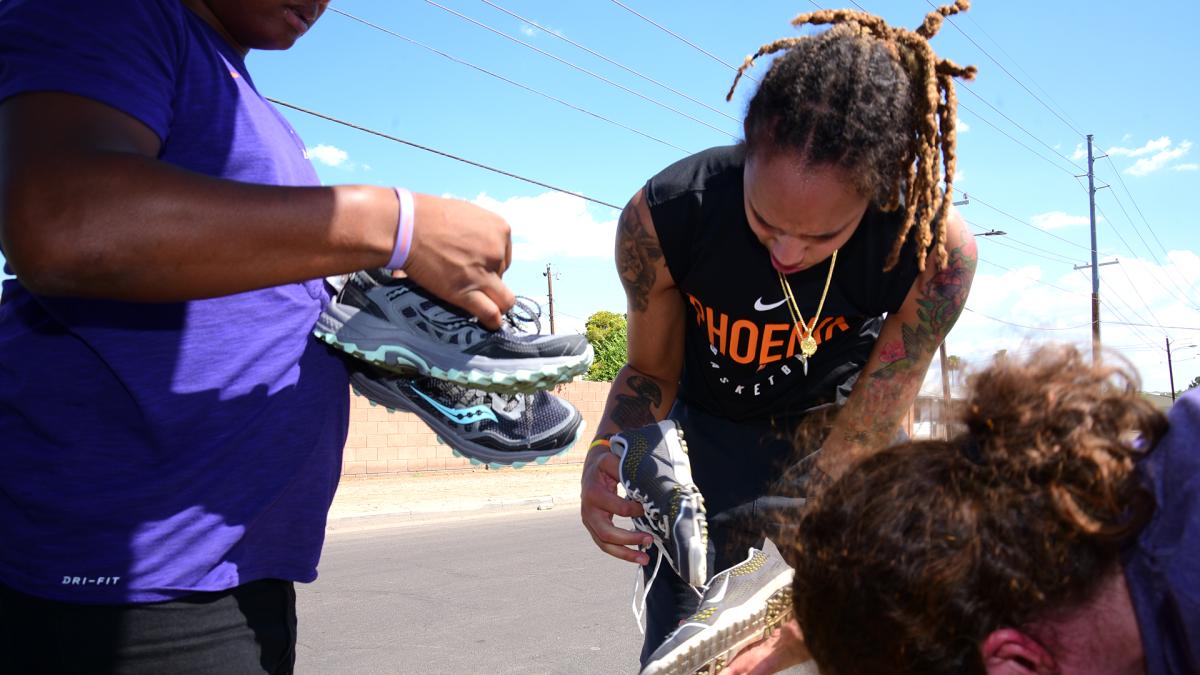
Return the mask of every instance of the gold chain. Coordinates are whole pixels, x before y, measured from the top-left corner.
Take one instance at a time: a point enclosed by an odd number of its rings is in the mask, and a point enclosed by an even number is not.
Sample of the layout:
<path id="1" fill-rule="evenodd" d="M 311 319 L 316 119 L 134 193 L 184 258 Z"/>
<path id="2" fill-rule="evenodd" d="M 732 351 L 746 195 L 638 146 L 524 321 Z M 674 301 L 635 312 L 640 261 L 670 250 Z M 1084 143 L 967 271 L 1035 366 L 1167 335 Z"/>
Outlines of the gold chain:
<path id="1" fill-rule="evenodd" d="M 810 324 L 806 326 L 798 307 L 791 288 L 784 274 L 777 271 L 788 307 L 790 313 L 801 338 L 800 344 L 801 352 L 805 360 L 815 354 L 818 346 L 816 341 L 813 337 L 813 333 L 819 320 L 830 285 L 837 258 L 838 251 L 836 249 L 832 254 L 826 280 L 816 312 Z"/>

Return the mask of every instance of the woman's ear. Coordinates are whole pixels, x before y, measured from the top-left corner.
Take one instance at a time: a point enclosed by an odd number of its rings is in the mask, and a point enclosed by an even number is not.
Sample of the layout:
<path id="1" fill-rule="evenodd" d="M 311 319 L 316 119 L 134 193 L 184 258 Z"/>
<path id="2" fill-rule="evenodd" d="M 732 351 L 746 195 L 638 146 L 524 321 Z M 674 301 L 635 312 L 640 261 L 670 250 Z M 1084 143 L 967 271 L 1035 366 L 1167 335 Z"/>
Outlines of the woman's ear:
<path id="1" fill-rule="evenodd" d="M 1012 628 L 1001 628 L 990 633 L 981 645 L 981 655 L 988 675 L 1053 675 L 1059 672 L 1055 659 L 1040 643 L 1025 633 Z"/>

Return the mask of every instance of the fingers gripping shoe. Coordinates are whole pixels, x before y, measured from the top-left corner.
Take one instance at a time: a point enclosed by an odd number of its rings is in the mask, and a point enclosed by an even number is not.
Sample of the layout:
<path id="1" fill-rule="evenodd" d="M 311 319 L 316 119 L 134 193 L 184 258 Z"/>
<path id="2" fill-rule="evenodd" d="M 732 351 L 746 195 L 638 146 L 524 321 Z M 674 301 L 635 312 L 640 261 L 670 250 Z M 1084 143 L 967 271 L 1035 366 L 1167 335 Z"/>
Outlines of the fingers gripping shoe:
<path id="1" fill-rule="evenodd" d="M 641 673 L 645 675 L 711 675 L 720 672 L 745 647 L 769 636 L 793 616 L 792 593 L 793 571 L 783 560 L 770 542 L 763 550 L 749 549 L 747 558 L 740 563 L 715 575 L 708 585 L 696 612 L 676 629 L 651 656 Z"/>
<path id="2" fill-rule="evenodd" d="M 398 410 L 417 414 L 457 455 L 494 467 L 509 465 L 519 468 L 530 462 L 543 463 L 572 446 L 583 431 L 584 425 L 581 414 L 564 399 L 546 392 L 530 394 L 502 394 L 471 389 L 452 383 L 425 377 L 403 377 L 367 366 L 351 374 L 351 385 L 358 394 L 393 411 Z"/>
<path id="3" fill-rule="evenodd" d="M 319 317 L 313 332 L 319 339 L 372 364 L 402 373 L 424 375 L 483 390 L 532 392 L 566 382 L 586 372 L 594 354 L 584 335 L 542 335 L 517 332 L 516 325 L 535 323 L 540 330 L 539 310 L 524 301 L 507 315 L 507 326 L 495 332 L 484 328 L 470 314 L 434 298 L 408 279 L 393 279 L 384 270 L 366 270 L 353 275 Z"/>
<path id="4" fill-rule="evenodd" d="M 610 440 L 611 451 L 620 458 L 620 480 L 629 498 L 635 499 L 642 504 L 645 515 L 633 518 L 634 528 L 652 535 L 655 545 L 681 579 L 693 586 L 702 586 L 706 580 L 707 528 L 703 499 L 693 480 L 685 443 L 679 428 L 673 420 L 668 420 L 614 435 Z"/>

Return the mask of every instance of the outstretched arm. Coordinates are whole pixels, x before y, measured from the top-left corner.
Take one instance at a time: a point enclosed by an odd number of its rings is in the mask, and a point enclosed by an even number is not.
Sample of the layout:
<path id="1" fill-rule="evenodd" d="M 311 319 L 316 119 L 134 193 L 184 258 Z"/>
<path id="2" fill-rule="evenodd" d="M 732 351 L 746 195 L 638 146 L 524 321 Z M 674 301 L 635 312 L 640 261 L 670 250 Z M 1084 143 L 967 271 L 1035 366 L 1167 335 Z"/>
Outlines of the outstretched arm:
<path id="1" fill-rule="evenodd" d="M 667 268 L 643 193 L 639 191 L 623 211 L 618 225 L 615 254 L 617 269 L 627 296 L 627 363 L 615 378 L 597 433 L 597 438 L 605 438 L 624 429 L 640 427 L 664 419 L 674 401 L 682 368 L 685 306 Z M 649 560 L 646 554 L 628 547 L 649 544 L 649 535 L 615 527 L 612 521 L 613 515 L 630 516 L 642 515 L 640 505 L 617 496 L 618 460 L 605 446 L 589 449 L 583 473 L 581 517 L 597 546 L 614 557 L 644 564 Z"/>
<path id="2" fill-rule="evenodd" d="M 817 462 L 817 469 L 833 479 L 855 461 L 887 446 L 893 439 L 901 419 L 915 399 L 936 350 L 954 325 L 965 306 L 977 263 L 977 248 L 973 237 L 957 212 L 952 210 L 947 228 L 946 245 L 949 254 L 948 267 L 939 271 L 931 265 L 917 278 L 900 309 L 885 320 L 880 336 L 847 402 L 838 415 Z"/>
<path id="3" fill-rule="evenodd" d="M 0 103 L 0 245 L 21 283 L 33 293 L 149 302 L 178 301 L 218 296 L 386 265 L 395 242 L 399 207 L 394 191 L 375 186 L 287 187 L 248 184 L 201 175 L 158 160 L 161 144 L 157 135 L 136 118 L 94 100 L 69 94 L 41 92 L 17 95 Z M 406 272 L 429 291 L 476 314 L 494 328 L 514 299 L 499 277 L 509 261 L 509 227 L 499 216 L 467 203 L 416 194 L 413 243 Z"/>

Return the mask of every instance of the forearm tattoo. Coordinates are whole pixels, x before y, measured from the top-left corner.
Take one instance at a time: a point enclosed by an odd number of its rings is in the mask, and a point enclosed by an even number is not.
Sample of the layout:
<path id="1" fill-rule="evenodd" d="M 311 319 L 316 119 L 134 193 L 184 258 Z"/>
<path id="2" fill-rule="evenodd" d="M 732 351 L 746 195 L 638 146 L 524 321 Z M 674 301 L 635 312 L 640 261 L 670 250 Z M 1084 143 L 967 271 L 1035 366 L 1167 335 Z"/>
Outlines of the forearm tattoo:
<path id="1" fill-rule="evenodd" d="M 639 375 L 632 375 L 625 382 L 625 386 L 632 391 L 632 395 L 624 392 L 615 395 L 616 405 L 611 417 L 612 421 L 621 429 L 628 429 L 642 427 L 656 422 L 655 409 L 661 406 L 663 397 L 660 386 L 650 379 Z"/>
<path id="2" fill-rule="evenodd" d="M 888 440 L 887 435 L 893 433 L 906 406 L 896 404 L 906 402 L 905 390 L 925 374 L 921 367 L 938 347 L 953 326 L 965 305 L 977 261 L 976 247 L 972 243 L 952 250 L 946 267 L 925 281 L 921 287 L 916 322 L 901 324 L 901 340 L 882 345 L 880 355 L 881 366 L 867 374 L 861 408 L 845 428 L 845 440 L 858 444 Z"/>
<path id="3" fill-rule="evenodd" d="M 616 261 L 618 272 L 626 293 L 629 305 L 634 311 L 643 312 L 647 309 L 649 292 L 656 280 L 656 264 L 663 256 L 660 245 L 655 234 L 642 221 L 634 204 L 629 204 L 622 213 L 618 223 L 616 247 Z"/>

